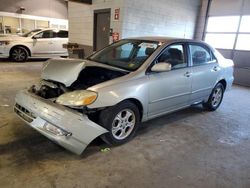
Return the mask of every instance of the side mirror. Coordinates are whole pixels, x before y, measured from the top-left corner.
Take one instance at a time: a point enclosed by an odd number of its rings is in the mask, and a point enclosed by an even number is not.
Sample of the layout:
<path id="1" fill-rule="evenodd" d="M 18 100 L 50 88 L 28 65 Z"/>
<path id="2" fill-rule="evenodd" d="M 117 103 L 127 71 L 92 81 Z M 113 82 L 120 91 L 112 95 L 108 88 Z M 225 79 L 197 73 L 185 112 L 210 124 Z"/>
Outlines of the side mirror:
<path id="1" fill-rule="evenodd" d="M 33 35 L 32 39 L 38 39 L 40 37 L 34 36 Z"/>
<path id="2" fill-rule="evenodd" d="M 172 66 L 170 63 L 162 62 L 160 62 L 156 64 L 151 68 L 151 71 L 156 72 L 166 72 L 171 70 Z"/>

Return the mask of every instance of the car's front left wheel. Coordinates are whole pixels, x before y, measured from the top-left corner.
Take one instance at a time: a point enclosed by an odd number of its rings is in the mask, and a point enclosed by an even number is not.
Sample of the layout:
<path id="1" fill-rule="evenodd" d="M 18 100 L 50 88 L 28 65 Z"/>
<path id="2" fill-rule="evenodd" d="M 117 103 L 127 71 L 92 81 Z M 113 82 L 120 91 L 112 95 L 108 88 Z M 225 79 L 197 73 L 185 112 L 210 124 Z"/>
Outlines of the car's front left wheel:
<path id="1" fill-rule="evenodd" d="M 138 109 L 136 105 L 133 103 L 129 101 L 125 101 L 115 105 L 117 106 L 110 107 L 104 110 L 100 113 L 99 121 L 100 125 L 101 125 L 109 131 L 108 133 L 104 134 L 101 138 L 107 143 L 111 145 L 120 145 L 125 143 L 129 141 L 134 135 L 138 127 L 140 120 L 140 114 Z"/>
<path id="2" fill-rule="evenodd" d="M 16 48 L 12 49 L 10 55 L 11 59 L 15 61 L 16 62 L 25 62 L 28 58 L 28 53 L 26 49 L 22 47 L 14 47 Z"/>

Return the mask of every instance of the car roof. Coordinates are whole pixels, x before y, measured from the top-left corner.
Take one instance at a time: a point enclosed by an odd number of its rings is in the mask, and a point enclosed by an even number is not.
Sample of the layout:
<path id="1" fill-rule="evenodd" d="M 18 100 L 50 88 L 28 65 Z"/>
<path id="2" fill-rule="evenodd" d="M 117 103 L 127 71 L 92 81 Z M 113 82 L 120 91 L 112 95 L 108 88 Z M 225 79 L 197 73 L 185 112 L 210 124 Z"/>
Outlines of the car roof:
<path id="1" fill-rule="evenodd" d="M 154 41 L 164 43 L 179 42 L 196 42 L 205 43 L 202 41 L 190 39 L 180 38 L 169 37 L 161 36 L 146 36 L 144 37 L 137 37 L 127 38 L 130 39 L 139 40 Z"/>
<path id="2" fill-rule="evenodd" d="M 65 29 L 49 28 L 37 28 L 42 30 L 39 31 L 53 30 L 56 31 L 69 31 Z"/>

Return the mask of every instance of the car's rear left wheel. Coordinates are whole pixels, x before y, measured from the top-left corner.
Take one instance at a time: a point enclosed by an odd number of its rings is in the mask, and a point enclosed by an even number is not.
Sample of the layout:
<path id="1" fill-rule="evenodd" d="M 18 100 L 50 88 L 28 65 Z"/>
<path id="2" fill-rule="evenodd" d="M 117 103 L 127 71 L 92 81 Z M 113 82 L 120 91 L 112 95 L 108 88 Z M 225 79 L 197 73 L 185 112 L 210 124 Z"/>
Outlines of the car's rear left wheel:
<path id="1" fill-rule="evenodd" d="M 223 84 L 219 83 L 214 87 L 214 89 L 212 91 L 208 100 L 205 104 L 204 102 L 203 105 L 207 110 L 211 111 L 215 111 L 220 105 L 223 99 L 224 93 L 224 89 L 225 91 Z"/>
<path id="2" fill-rule="evenodd" d="M 125 101 L 120 103 L 113 107 L 108 108 L 104 110 L 100 113 L 99 121 L 101 125 L 109 131 L 108 133 L 104 134 L 101 138 L 107 143 L 111 145 L 120 145 L 127 142 L 128 141 L 133 137 L 138 127 L 138 125 L 140 121 L 140 114 L 138 109 L 136 105 L 133 103 L 129 101 Z"/>
<path id="3" fill-rule="evenodd" d="M 24 62 L 26 61 L 28 57 L 28 53 L 26 49 L 22 47 L 15 47 L 15 48 L 11 50 L 11 54 L 10 55 L 11 59 L 15 61 L 16 62 Z"/>

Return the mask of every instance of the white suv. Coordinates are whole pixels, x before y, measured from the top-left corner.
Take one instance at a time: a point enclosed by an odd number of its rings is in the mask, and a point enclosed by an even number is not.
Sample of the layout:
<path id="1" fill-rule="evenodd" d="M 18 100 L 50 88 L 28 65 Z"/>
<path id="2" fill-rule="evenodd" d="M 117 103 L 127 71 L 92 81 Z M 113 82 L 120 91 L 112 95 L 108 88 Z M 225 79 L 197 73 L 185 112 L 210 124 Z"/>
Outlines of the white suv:
<path id="1" fill-rule="evenodd" d="M 17 62 L 22 62 L 26 61 L 30 57 L 47 57 L 64 56 L 68 56 L 67 49 L 63 49 L 63 44 L 68 43 L 68 30 L 42 29 L 36 29 L 29 32 L 19 36 L 0 36 L 0 57 L 9 57 L 13 60 Z"/>

